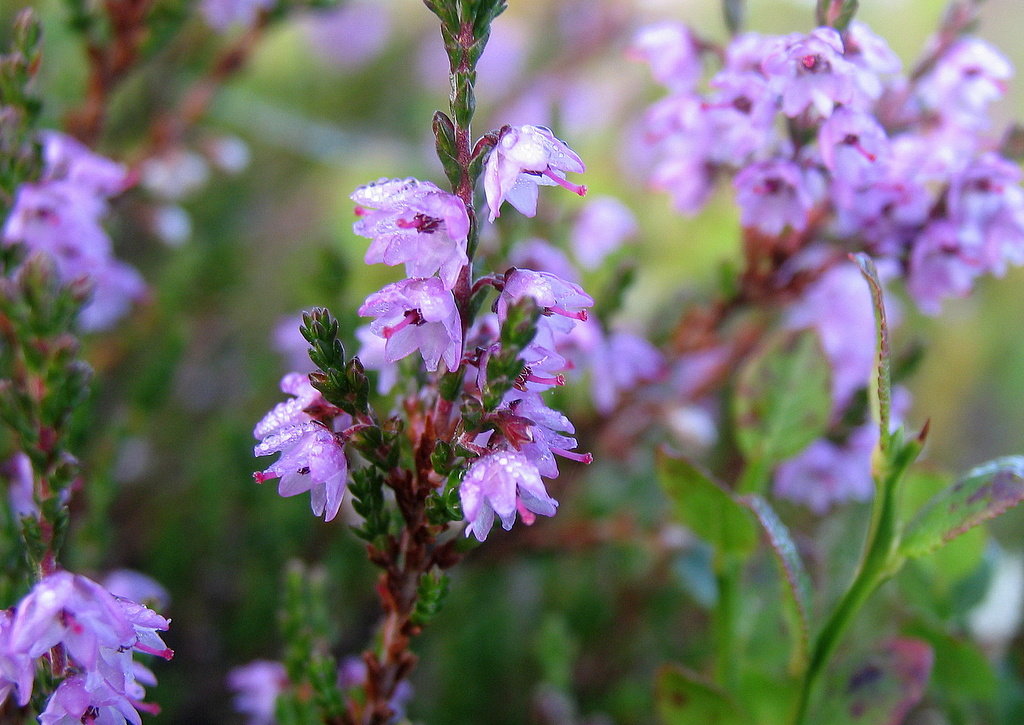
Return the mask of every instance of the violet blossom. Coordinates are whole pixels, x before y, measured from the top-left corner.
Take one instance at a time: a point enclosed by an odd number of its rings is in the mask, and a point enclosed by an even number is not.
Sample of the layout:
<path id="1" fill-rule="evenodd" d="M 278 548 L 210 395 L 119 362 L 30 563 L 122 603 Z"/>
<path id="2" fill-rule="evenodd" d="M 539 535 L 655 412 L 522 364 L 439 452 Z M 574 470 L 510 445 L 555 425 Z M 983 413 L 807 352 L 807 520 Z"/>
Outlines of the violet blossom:
<path id="1" fill-rule="evenodd" d="M 553 330 L 563 333 L 569 332 L 577 322 L 588 319 L 585 308 L 592 306 L 594 301 L 579 285 L 562 279 L 553 274 L 526 269 L 514 268 L 505 274 L 503 287 L 496 303 L 496 311 L 500 321 L 504 321 L 509 306 L 529 296 L 542 308 L 543 318 Z"/>
<path id="2" fill-rule="evenodd" d="M 931 71 L 922 81 L 919 87 L 919 95 L 927 107 L 933 109 L 945 118 L 959 124 L 972 127 L 984 127 L 988 125 L 985 114 L 990 103 L 1002 97 L 1006 91 L 1006 81 L 1013 75 L 1013 69 L 1008 59 L 989 43 L 977 38 L 961 38 L 940 57 Z"/>
<path id="3" fill-rule="evenodd" d="M 467 523 L 466 536 L 473 535 L 481 542 L 485 540 L 493 524 L 494 516 L 498 516 L 505 530 L 511 529 L 518 511 L 527 525 L 532 524 L 536 515 L 553 516 L 559 503 L 548 495 L 536 466 L 523 454 L 513 450 L 497 450 L 479 457 L 471 463 L 460 485 L 460 498 Z"/>
<path id="4" fill-rule="evenodd" d="M 408 275 L 414 277 L 428 277 L 437 272 L 447 288 L 453 288 L 461 270 L 468 262 L 466 247 L 470 223 L 465 205 L 459 197 L 443 191 L 432 183 L 409 179 L 383 179 L 359 188 L 350 196 L 358 205 L 356 210 L 360 218 L 353 226 L 354 232 L 372 240 L 364 258 L 367 263 L 404 264 Z"/>
<path id="5" fill-rule="evenodd" d="M 275 0 L 202 0 L 199 10 L 210 27 L 219 32 L 225 32 L 233 26 L 250 26 L 255 23 L 260 13 L 269 9 L 275 4 Z"/>
<path id="6" fill-rule="evenodd" d="M 702 74 L 702 64 L 700 56 L 700 44 L 688 27 L 679 23 L 664 22 L 641 29 L 627 52 L 632 59 L 647 62 L 655 79 L 670 89 L 677 91 L 688 91 L 693 89 L 699 81 Z"/>
<path id="7" fill-rule="evenodd" d="M 405 279 L 389 285 L 367 297 L 358 312 L 361 316 L 377 318 L 370 323 L 370 331 L 386 340 L 384 357 L 387 362 L 393 363 L 419 350 L 427 370 L 432 372 L 437 370 L 439 362 L 443 359 L 448 370 L 453 372 L 461 361 L 463 346 L 461 321 L 452 292 L 437 277 Z"/>
<path id="8" fill-rule="evenodd" d="M 606 256 L 617 249 L 628 239 L 636 235 L 638 228 L 636 219 L 630 208 L 614 197 L 598 197 L 590 200 L 583 208 L 571 230 L 570 241 L 575 258 L 585 269 L 596 269 Z"/>
<path id="9" fill-rule="evenodd" d="M 245 716 L 247 725 L 272 725 L 276 722 L 275 709 L 277 698 L 285 691 L 289 682 L 286 670 L 282 663 L 268 660 L 256 660 L 245 665 L 233 668 L 228 674 L 227 685 L 235 694 L 233 701 L 234 710 Z"/>
<path id="10" fill-rule="evenodd" d="M 505 200 L 527 217 L 535 216 L 540 185 L 559 185 L 581 196 L 586 195 L 586 187 L 571 183 L 564 177 L 567 172 L 582 173 L 585 169 L 583 162 L 565 143 L 555 138 L 550 130 L 542 126 L 525 125 L 504 128 L 496 145 L 487 158 L 484 171 L 484 186 L 491 222 L 500 215 L 500 206 Z"/>
<path id="11" fill-rule="evenodd" d="M 83 329 L 94 330 L 107 327 L 126 313 L 133 302 L 140 300 L 145 294 L 145 284 L 136 270 L 114 258 L 112 243 L 101 223 L 108 210 L 107 199 L 124 191 L 130 183 L 130 176 L 124 167 L 97 155 L 75 140 L 51 130 L 41 134 L 45 164 L 42 178 L 37 182 L 23 184 L 18 188 L 11 213 L 0 231 L 0 243 L 6 245 L 23 244 L 30 253 L 44 253 L 54 262 L 59 280 L 66 283 L 86 277 L 93 285 L 93 297 L 82 309 L 79 322 Z"/>
<path id="12" fill-rule="evenodd" d="M 509 403 L 508 409 L 525 424 L 520 436 L 523 441 L 510 441 L 527 459 L 535 465 L 541 476 L 554 479 L 559 473 L 555 456 L 562 457 L 580 463 L 591 463 L 593 459 L 592 454 L 572 452 L 579 445 L 573 435 L 575 431 L 574 426 L 564 414 L 547 406 L 539 394 L 530 392 L 521 394 Z"/>
<path id="13" fill-rule="evenodd" d="M 320 408 L 330 408 L 304 376 L 294 372 L 281 379 L 281 390 L 294 396 L 275 406 L 255 427 L 253 436 L 262 441 L 254 449 L 254 455 L 261 456 L 281 452 L 280 458 L 263 471 L 253 474 L 258 484 L 276 478 L 280 479 L 277 493 L 287 498 L 307 491 L 311 492 L 311 507 L 314 514 L 330 521 L 336 517 L 343 499 L 347 478 L 347 462 L 340 437 L 310 413 Z M 339 414 L 337 421 L 347 421 L 347 416 Z"/>
<path id="14" fill-rule="evenodd" d="M 815 440 L 801 453 L 778 466 L 775 474 L 774 495 L 805 505 L 818 515 L 826 513 L 833 505 L 850 501 L 865 501 L 871 498 L 874 488 L 871 472 L 871 457 L 877 435 L 877 428 L 873 423 L 856 430 L 845 443 L 840 444 L 824 439 Z"/>
<path id="15" fill-rule="evenodd" d="M 831 28 L 817 28 L 808 35 L 794 34 L 764 59 L 762 69 L 781 98 L 783 113 L 791 118 L 813 109 L 820 117 L 829 117 L 837 104 L 849 104 L 854 98 L 855 67 L 844 56 L 843 42 L 838 32 Z"/>
<path id="16" fill-rule="evenodd" d="M 768 235 L 780 235 L 787 227 L 799 232 L 807 226 L 809 215 L 820 195 L 812 172 L 806 172 L 793 162 L 782 160 L 773 160 L 750 165 L 737 175 L 734 182 L 737 192 L 736 199 L 741 211 L 741 221 L 745 227 L 753 227 Z"/>

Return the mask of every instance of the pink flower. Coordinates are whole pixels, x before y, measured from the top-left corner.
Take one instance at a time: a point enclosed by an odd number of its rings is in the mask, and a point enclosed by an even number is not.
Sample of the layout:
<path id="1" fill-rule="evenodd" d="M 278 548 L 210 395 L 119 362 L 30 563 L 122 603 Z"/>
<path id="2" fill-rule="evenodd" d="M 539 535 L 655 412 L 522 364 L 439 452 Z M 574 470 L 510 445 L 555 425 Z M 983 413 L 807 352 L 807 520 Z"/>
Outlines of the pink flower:
<path id="1" fill-rule="evenodd" d="M 528 525 L 532 523 L 536 514 L 553 516 L 557 508 L 557 502 L 548 495 L 536 466 L 524 454 L 511 450 L 500 450 L 481 456 L 472 462 L 460 486 L 460 497 L 467 522 L 466 535 L 474 535 L 480 542 L 485 540 L 493 524 L 495 513 L 500 518 L 504 530 L 509 530 L 515 522 L 517 512 L 522 515 L 524 522 Z"/>
<path id="2" fill-rule="evenodd" d="M 813 109 L 820 117 L 829 117 L 837 104 L 849 104 L 854 98 L 856 68 L 844 58 L 844 47 L 840 35 L 833 28 L 819 28 L 806 35 L 794 34 L 764 59 L 762 70 L 769 77 L 772 87 L 782 98 L 782 110 L 786 116 L 795 117 L 806 111 Z"/>
<path id="3" fill-rule="evenodd" d="M 361 218 L 353 226 L 355 233 L 373 240 L 365 256 L 366 263 L 405 264 L 407 276 L 428 277 L 437 272 L 449 290 L 454 287 L 462 267 L 468 264 L 466 248 L 470 223 L 465 205 L 459 197 L 443 191 L 431 183 L 408 179 L 383 179 L 357 189 L 350 198 L 358 204 L 356 211 Z"/>
<path id="4" fill-rule="evenodd" d="M 275 478 L 280 478 L 278 494 L 287 497 L 310 491 L 312 512 L 330 522 L 335 518 L 340 508 L 347 480 L 347 462 L 342 445 L 337 435 L 310 414 L 320 407 L 327 409 L 328 405 L 310 384 L 307 377 L 296 373 L 290 373 L 281 380 L 281 390 L 295 396 L 276 405 L 254 428 L 254 437 L 262 440 L 254 449 L 254 455 L 261 456 L 281 452 L 280 458 L 264 471 L 255 473 L 254 478 L 259 483 Z M 341 413 L 335 421 L 347 421 L 348 417 Z"/>
<path id="5" fill-rule="evenodd" d="M 657 81 L 675 91 L 692 91 L 700 79 L 703 71 L 700 55 L 700 47 L 692 32 L 684 25 L 672 22 L 664 22 L 641 29 L 627 53 L 631 58 L 645 62 L 651 67 L 652 74 Z"/>
<path id="6" fill-rule="evenodd" d="M 620 247 L 624 241 L 636 235 L 638 228 L 636 219 L 630 208 L 614 197 L 601 197 L 590 200 L 578 217 L 571 233 L 570 240 L 575 257 L 586 269 L 593 269 L 600 265 L 606 256 Z"/>
<path id="7" fill-rule="evenodd" d="M 550 327 L 559 332 L 568 333 L 576 323 L 587 319 L 585 308 L 592 306 L 595 302 L 579 285 L 562 279 L 551 273 L 524 269 L 514 268 L 505 274 L 503 289 L 497 300 L 496 309 L 499 319 L 504 322 L 509 306 L 529 296 L 542 308 L 544 317 L 549 320 Z"/>
<path id="8" fill-rule="evenodd" d="M 741 213 L 741 221 L 745 227 L 754 227 L 766 234 L 777 235 L 788 227 L 798 231 L 803 230 L 807 225 L 809 214 L 817 199 L 819 191 L 814 184 L 815 179 L 793 162 L 781 160 L 773 160 L 750 165 L 737 175 L 734 181 Z"/>
<path id="9" fill-rule="evenodd" d="M 271 725 L 276 722 L 275 713 L 275 701 L 288 685 L 288 678 L 284 665 L 279 662 L 264 660 L 257 660 L 246 665 L 234 668 L 229 672 L 227 683 L 229 688 L 235 692 L 234 707 L 237 712 L 247 716 L 247 725 Z"/>
<path id="10" fill-rule="evenodd" d="M 385 361 L 394 363 L 419 349 L 428 371 L 435 372 L 442 357 L 449 371 L 457 369 L 462 357 L 462 332 L 461 321 L 452 292 L 437 277 L 407 279 L 392 284 L 369 296 L 358 311 L 361 316 L 377 318 L 370 324 L 370 330 L 376 335 L 385 339 Z"/>
<path id="11" fill-rule="evenodd" d="M 586 195 L 586 187 L 573 184 L 565 179 L 566 172 L 582 173 L 585 169 L 583 162 L 565 143 L 555 138 L 550 130 L 541 126 L 526 125 L 504 128 L 497 144 L 485 162 L 484 185 L 491 221 L 500 216 L 499 207 L 506 200 L 524 215 L 530 217 L 535 215 L 540 185 L 559 185 L 581 196 Z"/>

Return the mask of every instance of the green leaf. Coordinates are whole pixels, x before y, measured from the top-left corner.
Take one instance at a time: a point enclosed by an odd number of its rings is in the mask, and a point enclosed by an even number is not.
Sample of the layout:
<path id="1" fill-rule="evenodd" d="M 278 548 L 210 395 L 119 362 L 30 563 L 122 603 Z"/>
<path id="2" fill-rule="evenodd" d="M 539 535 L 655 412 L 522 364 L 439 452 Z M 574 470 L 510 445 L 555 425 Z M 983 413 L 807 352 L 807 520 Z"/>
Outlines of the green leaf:
<path id="1" fill-rule="evenodd" d="M 887 643 L 881 650 L 847 668 L 844 676 L 839 680 L 840 686 L 825 703 L 823 709 L 813 721 L 833 725 L 900 725 L 913 707 L 923 697 L 932 669 L 934 655 L 930 645 L 920 640 L 908 638 L 895 638 Z"/>
<path id="2" fill-rule="evenodd" d="M 995 517 L 1024 500 L 1024 457 L 1013 456 L 997 459 L 974 469 L 956 484 L 933 497 L 920 511 L 907 527 L 900 546 L 900 552 L 907 557 L 919 557 L 929 553 L 980 523 Z"/>
<path id="3" fill-rule="evenodd" d="M 749 511 L 736 501 L 730 492 L 689 461 L 671 456 L 664 451 L 659 451 L 657 458 L 657 470 L 660 484 L 674 505 L 674 517 L 722 553 L 748 554 L 755 549 L 757 542 L 757 527 Z"/>
<path id="4" fill-rule="evenodd" d="M 759 521 L 779 565 L 786 585 L 785 590 L 788 595 L 784 601 L 784 610 L 788 619 L 791 636 L 790 672 L 800 672 L 806 667 L 809 656 L 810 639 L 811 589 L 810 580 L 789 531 L 765 499 L 755 494 L 741 497 L 740 502 L 751 510 Z"/>
<path id="5" fill-rule="evenodd" d="M 767 466 L 795 455 L 826 431 L 831 411 L 830 370 L 816 333 L 810 330 L 785 333 L 771 341 L 764 350 L 747 362 L 739 374 L 733 404 L 737 443 L 747 460 L 756 460 Z"/>
<path id="6" fill-rule="evenodd" d="M 666 725 L 748 725 L 751 721 L 736 702 L 724 691 L 703 679 L 695 673 L 678 666 L 664 666 L 658 674 L 656 688 L 656 705 L 660 722 Z"/>
<path id="7" fill-rule="evenodd" d="M 891 359 L 889 335 L 884 302 L 884 291 L 872 259 L 867 254 L 859 253 L 853 257 L 869 286 L 871 295 L 876 327 L 876 376 L 872 401 L 873 408 L 877 403 L 877 416 L 880 432 L 880 446 L 885 451 L 889 446 L 891 412 L 892 382 Z"/>

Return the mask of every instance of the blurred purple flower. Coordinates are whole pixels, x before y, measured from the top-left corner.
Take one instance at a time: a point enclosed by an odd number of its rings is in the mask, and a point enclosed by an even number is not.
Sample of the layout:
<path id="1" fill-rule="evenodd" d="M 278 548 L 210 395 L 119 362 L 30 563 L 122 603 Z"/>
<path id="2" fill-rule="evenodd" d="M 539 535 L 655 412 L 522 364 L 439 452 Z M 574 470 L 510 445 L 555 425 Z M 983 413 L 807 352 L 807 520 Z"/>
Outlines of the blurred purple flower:
<path id="1" fill-rule="evenodd" d="M 802 453 L 778 466 L 775 476 L 774 489 L 775 495 L 806 506 L 819 515 L 826 513 L 833 505 L 850 501 L 866 501 L 872 497 L 874 487 L 871 472 L 871 457 L 877 436 L 877 428 L 873 423 L 857 429 L 844 444 L 838 444 L 825 439 L 819 439 L 810 444 Z"/>
<path id="2" fill-rule="evenodd" d="M 843 57 L 844 51 L 841 36 L 833 28 L 818 28 L 807 35 L 793 34 L 765 57 L 762 67 L 773 88 L 782 97 L 782 112 L 792 118 L 812 109 L 821 117 L 829 117 L 837 104 L 849 104 L 854 98 L 855 67 Z"/>
<path id="3" fill-rule="evenodd" d="M 700 80 L 703 70 L 700 54 L 700 46 L 693 34 L 685 25 L 673 22 L 664 22 L 641 29 L 627 52 L 631 58 L 647 63 L 655 80 L 674 91 L 692 91 Z"/>
<path id="4" fill-rule="evenodd" d="M 919 83 L 919 93 L 925 105 L 955 123 L 971 127 L 986 127 L 988 123 L 985 114 L 990 103 L 1004 96 L 1007 86 L 1006 82 L 1013 74 L 1012 65 L 1002 53 L 987 42 L 977 38 L 961 38 L 939 58 L 932 71 Z"/>
<path id="5" fill-rule="evenodd" d="M 470 223 L 465 205 L 460 198 L 443 191 L 433 184 L 409 179 L 383 179 L 357 189 L 350 198 L 357 203 L 356 213 L 361 217 L 354 225 L 354 232 L 372 240 L 365 256 L 366 263 L 404 264 L 408 275 L 414 277 L 428 277 L 438 272 L 446 287 L 453 288 L 461 270 L 468 262 L 466 247 Z"/>
<path id="6" fill-rule="evenodd" d="M 244 26 L 250 26 L 254 24 L 260 12 L 269 9 L 275 4 L 275 0 L 201 0 L 200 11 L 210 27 L 219 32 L 225 32 L 235 25 Z"/>
<path id="7" fill-rule="evenodd" d="M 272 725 L 276 722 L 275 711 L 276 700 L 285 690 L 289 682 L 284 665 L 280 662 L 265 660 L 257 660 L 245 665 L 233 668 L 228 674 L 227 685 L 235 694 L 233 705 L 237 712 L 247 717 L 246 725 Z"/>
<path id="8" fill-rule="evenodd" d="M 485 540 L 493 524 L 495 513 L 499 518 L 505 531 L 511 529 L 518 511 L 527 525 L 532 524 L 536 515 L 554 516 L 558 503 L 548 495 L 536 466 L 524 454 L 511 450 L 500 450 L 483 455 L 472 462 L 460 485 L 460 496 L 465 517 L 467 522 L 466 535 L 473 535 L 481 542 Z"/>
<path id="9" fill-rule="evenodd" d="M 145 296 L 145 284 L 136 270 L 114 258 L 111 241 L 102 226 L 102 219 L 107 212 L 107 197 L 122 192 L 131 181 L 124 167 L 93 153 L 77 141 L 57 132 L 49 131 L 41 134 L 45 164 L 43 176 L 39 182 L 23 184 L 18 188 L 12 210 L 0 233 L 0 241 L 5 245 L 22 244 L 31 252 L 44 253 L 54 261 L 60 281 L 67 282 L 82 278 L 90 280 L 93 286 L 92 298 L 83 308 L 79 320 L 82 329 L 93 330 L 106 328 L 126 313 L 132 304 Z"/>
<path id="10" fill-rule="evenodd" d="M 353 0 L 340 6 L 324 10 L 310 12 L 303 20 L 304 29 L 314 50 L 323 58 L 332 64 L 347 69 L 358 68 L 376 57 L 385 46 L 389 38 L 392 24 L 391 9 L 387 2 L 364 0 Z"/>
<path id="11" fill-rule="evenodd" d="M 846 108 L 840 108 L 822 124 L 819 133 L 819 146 L 822 159 L 837 183 L 841 182 L 845 186 L 859 186 L 869 183 L 879 177 L 888 159 L 889 151 L 888 139 L 884 130 L 872 115 Z"/>
<path id="12" fill-rule="evenodd" d="M 606 256 L 617 249 L 628 239 L 636 235 L 638 227 L 634 214 L 624 203 L 612 197 L 595 197 L 585 204 L 570 233 L 570 243 L 575 257 L 585 269 L 596 269 Z"/>
<path id="13" fill-rule="evenodd" d="M 753 227 L 768 235 L 778 235 L 788 227 L 796 231 L 802 230 L 807 226 L 809 214 L 820 196 L 810 172 L 806 172 L 793 162 L 782 160 L 774 160 L 752 164 L 741 171 L 734 180 L 742 222 L 745 227 Z"/>
<path id="14" fill-rule="evenodd" d="M 565 177 L 566 172 L 582 173 L 585 169 L 583 162 L 565 143 L 555 138 L 550 130 L 539 126 L 504 127 L 498 142 L 485 161 L 484 186 L 491 222 L 500 215 L 499 208 L 505 200 L 527 217 L 535 217 L 539 185 L 559 185 L 581 196 L 586 195 L 586 188 L 567 181 Z"/>
<path id="15" fill-rule="evenodd" d="M 436 371 L 442 357 L 448 370 L 454 371 L 461 361 L 463 345 L 461 321 L 452 293 L 437 277 L 407 279 L 389 285 L 368 297 L 358 312 L 361 316 L 377 318 L 370 324 L 370 331 L 386 340 L 384 357 L 387 362 L 395 362 L 419 350 L 428 371 Z"/>

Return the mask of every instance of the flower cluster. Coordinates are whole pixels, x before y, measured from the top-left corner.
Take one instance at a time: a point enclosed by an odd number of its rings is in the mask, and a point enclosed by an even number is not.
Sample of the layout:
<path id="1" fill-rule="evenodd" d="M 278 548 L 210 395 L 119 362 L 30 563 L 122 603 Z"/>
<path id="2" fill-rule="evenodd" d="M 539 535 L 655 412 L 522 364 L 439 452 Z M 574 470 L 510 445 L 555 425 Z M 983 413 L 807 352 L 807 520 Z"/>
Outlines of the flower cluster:
<path id="1" fill-rule="evenodd" d="M 112 242 L 102 225 L 109 199 L 122 193 L 132 181 L 124 166 L 97 155 L 75 140 L 58 132 L 48 131 L 41 134 L 44 163 L 43 176 L 38 182 L 22 184 L 18 189 L 12 211 L 0 233 L 0 243 L 6 245 L 23 244 L 28 251 L 46 254 L 53 260 L 60 278 L 66 282 L 86 277 L 94 287 L 91 299 L 82 310 L 79 322 L 85 330 L 107 328 L 128 311 L 132 302 L 139 300 L 145 294 L 145 284 L 136 270 L 113 256 Z"/>
<path id="2" fill-rule="evenodd" d="M 1024 194 L 1019 167 L 1001 154 L 986 134 L 990 104 L 1002 96 L 1011 70 L 1008 60 L 984 41 L 966 36 L 932 46 L 937 49 L 909 75 L 885 41 L 857 20 L 841 32 L 827 27 L 788 36 L 737 35 L 720 54 L 721 68 L 702 86 L 705 53 L 712 47 L 681 25 L 663 24 L 641 32 L 631 54 L 649 64 L 655 77 L 670 93 L 651 107 L 644 117 L 644 137 L 654 161 L 651 184 L 669 193 L 680 212 L 695 213 L 708 199 L 718 178 L 731 177 L 742 225 L 750 243 L 775 244 L 789 256 L 781 277 L 806 270 L 813 281 L 787 313 L 787 326 L 817 330 L 832 368 L 833 415 L 837 423 L 871 374 L 874 356 L 874 324 L 868 290 L 854 265 L 835 263 L 849 252 L 868 252 L 890 282 L 901 278 L 912 301 L 925 313 L 936 314 L 945 299 L 967 295 L 981 274 L 1002 275 L 1010 264 L 1024 264 Z M 820 440 L 778 471 L 775 491 L 822 511 L 835 501 L 870 496 L 869 456 L 873 438 L 856 428 L 843 434 L 842 442 Z"/>
<path id="3" fill-rule="evenodd" d="M 95 582 L 83 576 L 58 571 L 43 578 L 16 607 L 0 612 L 0 704 L 12 697 L 22 707 L 31 697 L 37 664 L 45 660 L 49 670 L 65 677 L 53 694 L 39 719 L 45 725 L 70 725 L 74 723 L 141 723 L 140 710 L 154 714 L 158 708 L 142 701 L 145 695 L 144 685 L 155 685 L 155 679 L 148 669 L 133 659 L 133 651 L 170 659 L 173 654 L 157 633 L 168 629 L 169 621 L 141 604 L 117 597 Z"/>
<path id="4" fill-rule="evenodd" d="M 788 36 L 738 35 L 724 51 L 724 66 L 709 80 L 707 93 L 698 88 L 702 70 L 701 44 L 682 26 L 657 26 L 642 33 L 633 52 L 650 63 L 655 77 L 672 92 L 647 111 L 644 137 L 659 153 L 651 182 L 670 193 L 680 211 L 695 212 L 707 200 L 717 176 L 732 175 L 743 226 L 766 235 L 799 234 L 804 244 L 836 238 L 849 250 L 866 251 L 876 258 L 894 260 L 902 271 L 910 295 L 923 311 L 935 315 L 944 299 L 967 294 L 980 274 L 1002 275 L 1009 264 L 1024 264 L 1024 195 L 1019 167 L 1000 155 L 986 136 L 989 104 L 1003 95 L 1011 69 L 1005 57 L 981 39 L 962 37 L 909 77 L 901 73 L 901 62 L 880 37 L 856 20 L 841 34 L 830 27 Z"/>

